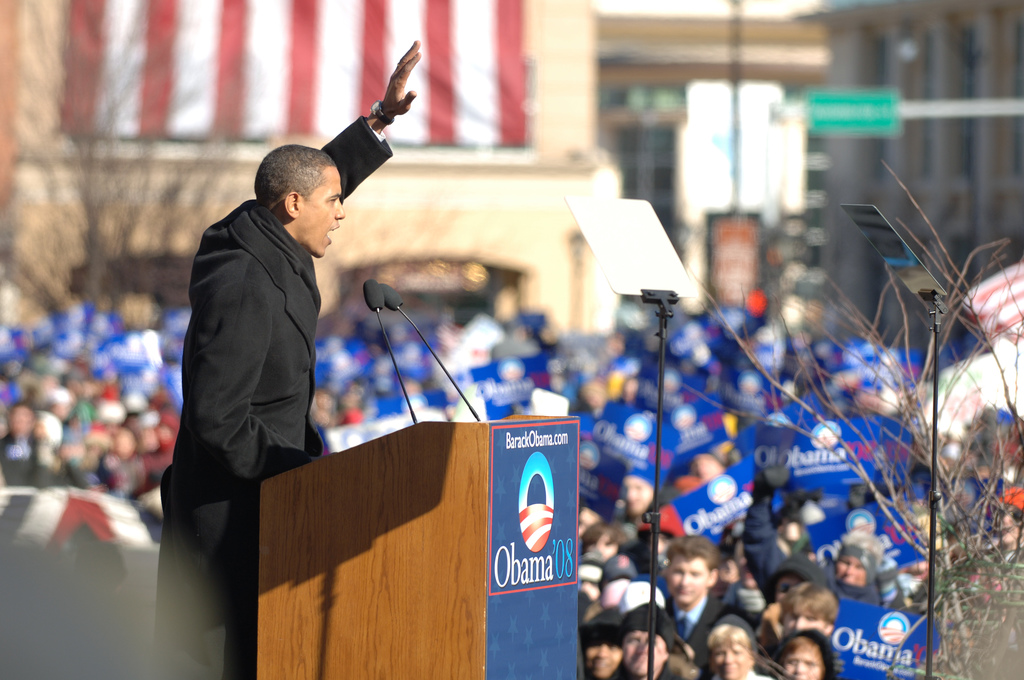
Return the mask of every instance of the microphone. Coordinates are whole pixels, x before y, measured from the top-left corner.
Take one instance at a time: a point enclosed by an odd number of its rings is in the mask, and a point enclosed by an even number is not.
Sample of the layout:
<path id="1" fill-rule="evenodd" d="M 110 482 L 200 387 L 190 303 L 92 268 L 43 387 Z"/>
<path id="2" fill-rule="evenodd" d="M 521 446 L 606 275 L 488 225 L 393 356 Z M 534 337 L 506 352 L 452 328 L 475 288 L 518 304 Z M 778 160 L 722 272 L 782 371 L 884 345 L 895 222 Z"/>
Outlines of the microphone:
<path id="1" fill-rule="evenodd" d="M 382 290 L 383 298 L 383 303 L 389 310 L 397 311 L 403 315 L 414 328 L 419 336 L 457 391 L 459 395 L 477 421 L 481 421 L 479 416 L 469 401 L 465 396 L 441 360 L 429 344 L 416 324 L 401 308 L 403 301 L 399 293 L 387 284 L 378 284 Z"/>
<path id="2" fill-rule="evenodd" d="M 368 307 L 376 313 L 388 353 L 391 359 L 397 375 L 414 424 L 418 422 L 409 397 L 394 354 L 380 316 L 380 311 L 385 305 L 385 294 L 381 285 L 375 279 L 367 279 L 363 285 L 363 291 L 364 299 Z"/>

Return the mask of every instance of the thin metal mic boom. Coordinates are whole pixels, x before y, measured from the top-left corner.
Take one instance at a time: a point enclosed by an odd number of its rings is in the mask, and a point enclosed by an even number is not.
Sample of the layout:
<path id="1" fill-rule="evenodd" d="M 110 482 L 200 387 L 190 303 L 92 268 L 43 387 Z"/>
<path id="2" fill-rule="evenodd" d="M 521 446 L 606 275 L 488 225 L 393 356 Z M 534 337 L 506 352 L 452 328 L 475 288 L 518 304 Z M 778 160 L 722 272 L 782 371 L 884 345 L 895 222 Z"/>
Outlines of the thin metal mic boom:
<path id="1" fill-rule="evenodd" d="M 400 295 L 393 288 L 386 284 L 379 284 L 383 292 L 383 297 L 384 305 L 389 309 L 401 313 L 412 325 L 423 342 L 444 372 L 447 377 L 471 412 L 479 423 L 481 419 L 470 402 L 465 396 L 443 363 L 432 348 L 416 324 L 401 308 L 403 301 Z"/>

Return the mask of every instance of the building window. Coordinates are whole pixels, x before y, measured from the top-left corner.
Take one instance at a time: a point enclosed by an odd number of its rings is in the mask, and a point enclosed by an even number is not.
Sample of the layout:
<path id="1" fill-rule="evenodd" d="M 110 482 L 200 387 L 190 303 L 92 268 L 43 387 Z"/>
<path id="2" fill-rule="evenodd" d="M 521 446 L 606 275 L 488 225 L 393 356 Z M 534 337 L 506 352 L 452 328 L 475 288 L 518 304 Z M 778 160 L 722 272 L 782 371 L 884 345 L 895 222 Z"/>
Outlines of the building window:
<path id="1" fill-rule="evenodd" d="M 599 105 L 602 110 L 619 109 L 627 109 L 635 111 L 653 110 L 669 111 L 686 109 L 686 92 L 685 87 L 656 87 L 640 85 L 634 86 L 612 86 L 602 87 L 599 93 Z"/>
<path id="2" fill-rule="evenodd" d="M 1013 94 L 1015 98 L 1024 98 L 1024 19 L 1018 18 L 1015 23 L 1014 40 L 1013 87 Z M 1013 138 L 1012 171 L 1015 176 L 1019 176 L 1024 173 L 1024 118 L 1017 117 L 1012 120 L 1013 128 Z"/>
<path id="3" fill-rule="evenodd" d="M 976 44 L 976 33 L 973 26 L 965 26 L 961 32 L 961 53 L 962 75 L 960 96 L 965 99 L 975 98 L 977 94 L 977 73 L 980 54 Z M 976 150 L 976 124 L 973 118 L 964 118 L 961 122 L 961 139 L 960 170 L 962 177 L 971 178 L 974 174 L 974 158 Z"/>
<path id="4" fill-rule="evenodd" d="M 875 85 L 879 87 L 886 87 L 890 81 L 889 41 L 887 35 L 877 35 L 874 40 L 873 48 L 874 58 L 874 69 L 873 80 Z M 889 161 L 889 139 L 878 138 L 873 141 L 874 155 L 878 160 L 873 167 L 875 180 L 882 180 L 887 175 L 882 161 Z"/>
<path id="5" fill-rule="evenodd" d="M 627 198 L 644 199 L 651 203 L 659 219 L 669 233 L 670 239 L 675 240 L 676 174 L 676 129 L 674 125 L 639 125 L 619 130 L 617 143 L 618 157 L 623 184 L 623 196 Z"/>
<path id="6" fill-rule="evenodd" d="M 922 61 L 922 99 L 934 99 L 936 95 L 936 56 L 935 33 L 930 30 L 925 33 L 924 38 Z M 922 121 L 921 135 L 921 177 L 930 178 L 934 172 L 934 153 L 933 149 L 936 138 L 936 123 L 934 119 L 927 118 Z"/>

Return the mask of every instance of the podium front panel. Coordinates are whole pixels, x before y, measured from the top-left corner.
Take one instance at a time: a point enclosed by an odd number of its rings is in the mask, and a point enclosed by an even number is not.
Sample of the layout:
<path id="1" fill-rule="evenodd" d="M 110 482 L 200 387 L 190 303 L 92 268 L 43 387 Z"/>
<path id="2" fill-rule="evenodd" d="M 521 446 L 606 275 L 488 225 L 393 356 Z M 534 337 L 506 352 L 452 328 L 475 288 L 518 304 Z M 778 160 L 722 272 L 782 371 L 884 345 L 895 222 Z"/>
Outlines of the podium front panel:
<path id="1" fill-rule="evenodd" d="M 535 420 L 513 420 L 491 423 L 488 517 L 488 566 L 486 679 L 527 678 L 576 678 L 577 652 L 577 557 L 579 420 L 574 418 Z"/>

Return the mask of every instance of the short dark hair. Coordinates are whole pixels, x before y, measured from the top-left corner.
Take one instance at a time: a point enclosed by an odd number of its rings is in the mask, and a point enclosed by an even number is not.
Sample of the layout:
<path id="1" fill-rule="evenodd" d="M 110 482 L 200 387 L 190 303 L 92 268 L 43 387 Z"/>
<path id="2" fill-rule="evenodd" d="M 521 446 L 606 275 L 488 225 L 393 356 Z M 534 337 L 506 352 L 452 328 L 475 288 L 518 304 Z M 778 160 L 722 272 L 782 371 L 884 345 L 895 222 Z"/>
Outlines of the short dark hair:
<path id="1" fill-rule="evenodd" d="M 585 548 L 594 545 L 603 537 L 607 536 L 610 541 L 620 546 L 626 542 L 627 538 L 622 528 L 617 524 L 608 524 L 603 521 L 599 521 L 584 531 L 579 541 L 581 546 Z"/>
<path id="2" fill-rule="evenodd" d="M 706 537 L 698 535 L 689 535 L 676 538 L 669 543 L 666 553 L 666 559 L 670 562 L 678 558 L 688 562 L 697 559 L 703 560 L 709 571 L 717 569 L 721 559 L 720 549 Z"/>
<path id="3" fill-rule="evenodd" d="M 329 167 L 335 167 L 333 159 L 321 150 L 294 144 L 279 147 L 271 151 L 262 161 L 257 171 L 254 186 L 257 203 L 267 208 L 271 208 L 290 192 L 294 191 L 305 197 L 309 195 L 324 183 L 324 171 Z"/>

